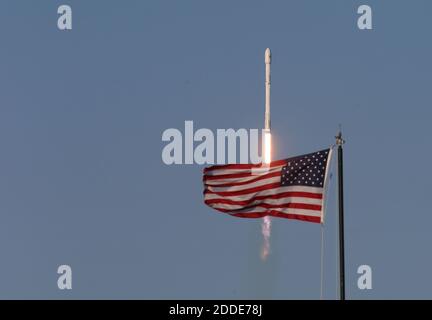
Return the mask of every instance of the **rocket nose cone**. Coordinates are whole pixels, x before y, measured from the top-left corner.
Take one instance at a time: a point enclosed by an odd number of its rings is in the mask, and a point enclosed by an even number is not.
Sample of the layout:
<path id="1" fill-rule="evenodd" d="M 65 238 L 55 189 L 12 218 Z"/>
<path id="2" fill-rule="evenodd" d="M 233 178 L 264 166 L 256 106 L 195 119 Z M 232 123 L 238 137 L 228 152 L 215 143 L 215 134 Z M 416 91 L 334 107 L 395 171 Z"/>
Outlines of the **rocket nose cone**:
<path id="1" fill-rule="evenodd" d="M 271 52 L 269 48 L 267 48 L 265 52 L 265 62 L 266 64 L 270 64 L 271 62 Z"/>

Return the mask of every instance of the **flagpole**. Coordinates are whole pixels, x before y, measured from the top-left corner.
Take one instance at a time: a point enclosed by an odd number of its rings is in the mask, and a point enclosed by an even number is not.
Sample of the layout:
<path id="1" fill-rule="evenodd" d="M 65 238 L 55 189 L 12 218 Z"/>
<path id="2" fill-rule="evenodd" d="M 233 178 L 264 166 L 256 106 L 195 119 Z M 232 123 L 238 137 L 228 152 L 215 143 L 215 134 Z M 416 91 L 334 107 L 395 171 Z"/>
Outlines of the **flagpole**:
<path id="1" fill-rule="evenodd" d="M 345 300 L 345 268 L 344 245 L 344 212 L 343 189 L 343 150 L 342 146 L 345 142 L 342 138 L 342 134 L 340 130 L 336 138 L 336 144 L 338 147 L 338 191 L 339 213 L 339 272 L 340 280 L 339 278 L 340 288 L 340 300 Z"/>

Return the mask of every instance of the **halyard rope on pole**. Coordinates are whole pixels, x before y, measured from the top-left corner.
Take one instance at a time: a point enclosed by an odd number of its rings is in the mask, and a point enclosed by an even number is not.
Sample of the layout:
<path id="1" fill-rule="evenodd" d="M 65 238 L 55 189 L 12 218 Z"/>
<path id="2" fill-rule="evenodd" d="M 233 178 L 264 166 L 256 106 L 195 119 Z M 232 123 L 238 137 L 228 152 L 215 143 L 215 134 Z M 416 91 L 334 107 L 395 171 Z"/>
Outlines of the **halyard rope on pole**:
<path id="1" fill-rule="evenodd" d="M 324 223 L 321 223 L 321 262 L 320 260 L 321 267 L 320 274 L 321 278 L 320 283 L 320 300 L 323 300 L 323 287 L 324 269 Z"/>

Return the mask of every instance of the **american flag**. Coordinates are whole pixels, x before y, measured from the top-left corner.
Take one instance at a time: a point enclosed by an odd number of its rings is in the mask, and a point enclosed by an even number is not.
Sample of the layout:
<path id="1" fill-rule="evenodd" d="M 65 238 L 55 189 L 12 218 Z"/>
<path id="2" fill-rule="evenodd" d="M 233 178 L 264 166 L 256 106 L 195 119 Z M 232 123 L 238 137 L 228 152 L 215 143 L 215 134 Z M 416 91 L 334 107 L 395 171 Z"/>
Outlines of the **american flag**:
<path id="1" fill-rule="evenodd" d="M 326 149 L 317 152 L 272 162 L 268 165 L 267 170 L 259 170 L 263 165 L 243 164 L 216 165 L 204 169 L 204 202 L 209 206 L 219 211 L 236 217 L 253 218 L 260 218 L 266 216 L 272 216 L 318 223 L 323 221 L 324 198 L 326 182 L 326 175 L 330 164 L 331 149 Z"/>

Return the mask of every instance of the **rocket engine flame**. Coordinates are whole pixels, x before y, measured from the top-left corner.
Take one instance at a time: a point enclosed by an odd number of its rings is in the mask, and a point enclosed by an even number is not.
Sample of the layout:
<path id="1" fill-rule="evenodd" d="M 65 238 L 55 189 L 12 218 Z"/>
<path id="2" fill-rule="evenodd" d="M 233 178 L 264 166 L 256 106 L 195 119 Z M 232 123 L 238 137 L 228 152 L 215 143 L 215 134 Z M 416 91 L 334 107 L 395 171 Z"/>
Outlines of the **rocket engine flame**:
<path id="1" fill-rule="evenodd" d="M 271 161 L 271 134 L 269 129 L 265 129 L 264 132 L 264 145 L 265 143 L 264 152 L 264 163 L 265 165 L 269 165 Z"/>

